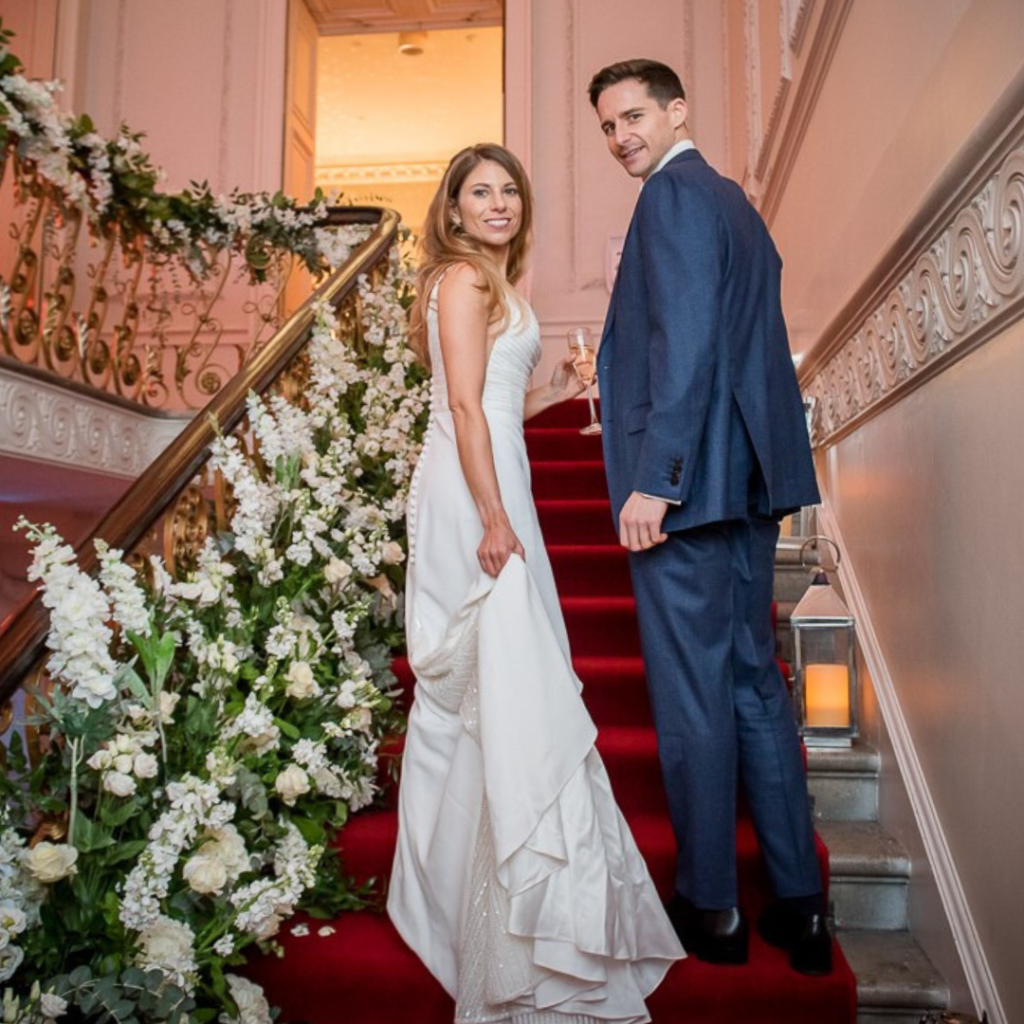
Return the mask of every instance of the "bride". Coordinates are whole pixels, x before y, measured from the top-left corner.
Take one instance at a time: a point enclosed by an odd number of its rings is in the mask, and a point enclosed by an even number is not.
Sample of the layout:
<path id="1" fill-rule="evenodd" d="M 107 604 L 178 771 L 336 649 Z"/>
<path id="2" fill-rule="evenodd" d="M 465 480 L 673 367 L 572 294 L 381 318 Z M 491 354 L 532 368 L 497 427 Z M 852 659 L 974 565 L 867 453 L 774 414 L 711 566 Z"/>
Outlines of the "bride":
<path id="1" fill-rule="evenodd" d="M 430 423 L 410 494 L 408 528 L 410 550 L 406 616 L 409 658 L 418 680 L 408 726 L 399 801 L 399 832 L 387 911 L 402 936 L 456 1001 L 456 1023 L 573 1024 L 649 1022 L 644 1000 L 683 952 L 614 798 L 570 659 L 567 636 L 531 493 L 522 421 L 582 390 L 569 361 L 558 365 L 548 385 L 528 390 L 529 378 L 540 357 L 540 331 L 533 311 L 510 287 L 523 275 L 533 214 L 529 184 L 518 160 L 500 145 L 476 145 L 453 157 L 428 213 L 413 334 L 433 373 Z"/>

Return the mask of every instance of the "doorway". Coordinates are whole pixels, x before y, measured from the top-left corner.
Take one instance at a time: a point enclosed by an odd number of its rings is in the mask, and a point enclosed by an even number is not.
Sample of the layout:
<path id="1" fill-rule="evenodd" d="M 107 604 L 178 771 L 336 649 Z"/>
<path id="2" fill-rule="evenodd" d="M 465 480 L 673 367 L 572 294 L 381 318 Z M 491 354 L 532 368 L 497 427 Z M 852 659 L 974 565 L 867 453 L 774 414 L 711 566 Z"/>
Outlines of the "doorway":
<path id="1" fill-rule="evenodd" d="M 346 203 L 391 206 L 399 212 L 406 227 L 418 234 L 449 159 L 461 149 L 479 141 L 505 141 L 504 51 L 505 47 L 504 4 L 499 0 L 464 0 L 440 5 L 434 0 L 402 0 L 372 7 L 349 0 L 290 0 L 289 53 L 289 129 L 286 133 L 286 189 L 300 195 L 318 187 Z"/>

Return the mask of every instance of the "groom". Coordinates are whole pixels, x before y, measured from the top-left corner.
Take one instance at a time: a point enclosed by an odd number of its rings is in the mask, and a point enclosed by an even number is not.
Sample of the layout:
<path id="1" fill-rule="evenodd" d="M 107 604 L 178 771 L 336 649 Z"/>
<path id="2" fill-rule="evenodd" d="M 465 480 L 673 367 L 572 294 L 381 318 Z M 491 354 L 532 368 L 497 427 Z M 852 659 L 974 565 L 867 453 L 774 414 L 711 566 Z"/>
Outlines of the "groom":
<path id="1" fill-rule="evenodd" d="M 711 169 L 688 138 L 686 97 L 675 71 L 652 60 L 632 60 L 605 67 L 590 82 L 589 93 L 613 157 L 643 185 L 626 238 L 598 357 L 608 488 L 622 543 L 628 550 L 659 752 L 678 848 L 675 893 L 667 908 L 687 950 L 712 963 L 745 963 L 749 932 L 736 895 L 736 776 L 740 776 L 777 900 L 761 917 L 758 928 L 765 940 L 788 949 L 793 968 L 812 975 L 831 970 L 831 949 L 800 748 L 788 694 L 776 664 L 770 617 L 779 518 L 819 499 L 800 397 L 780 305 L 780 259 L 764 224 L 739 187 Z"/>

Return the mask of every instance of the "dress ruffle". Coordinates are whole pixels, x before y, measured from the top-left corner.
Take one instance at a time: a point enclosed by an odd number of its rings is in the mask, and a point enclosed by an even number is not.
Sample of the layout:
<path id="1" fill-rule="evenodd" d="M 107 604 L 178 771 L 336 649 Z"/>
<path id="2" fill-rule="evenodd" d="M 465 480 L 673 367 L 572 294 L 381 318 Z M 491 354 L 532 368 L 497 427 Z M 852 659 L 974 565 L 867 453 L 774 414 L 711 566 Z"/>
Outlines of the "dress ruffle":
<path id="1" fill-rule="evenodd" d="M 418 683 L 403 767 L 399 841 L 387 907 L 397 928 L 457 1001 L 457 1022 L 496 1021 L 537 1024 L 609 1021 L 636 1024 L 649 1020 L 643 999 L 656 987 L 673 961 L 684 956 L 631 834 L 614 801 L 605 768 L 595 747 L 596 729 L 579 694 L 581 689 L 525 562 L 514 555 L 496 580 L 482 574 L 434 651 L 409 650 Z"/>

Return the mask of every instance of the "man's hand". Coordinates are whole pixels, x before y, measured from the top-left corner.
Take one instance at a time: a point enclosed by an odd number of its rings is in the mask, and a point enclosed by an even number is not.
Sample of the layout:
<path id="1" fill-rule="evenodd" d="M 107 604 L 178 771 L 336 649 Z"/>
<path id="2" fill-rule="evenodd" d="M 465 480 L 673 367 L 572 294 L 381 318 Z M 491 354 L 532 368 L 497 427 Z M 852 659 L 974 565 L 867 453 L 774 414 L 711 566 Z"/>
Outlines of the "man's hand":
<path id="1" fill-rule="evenodd" d="M 634 490 L 623 507 L 619 515 L 620 544 L 632 552 L 647 550 L 667 540 L 667 535 L 661 529 L 663 520 L 668 508 L 668 502 L 658 499 L 648 497 Z"/>

